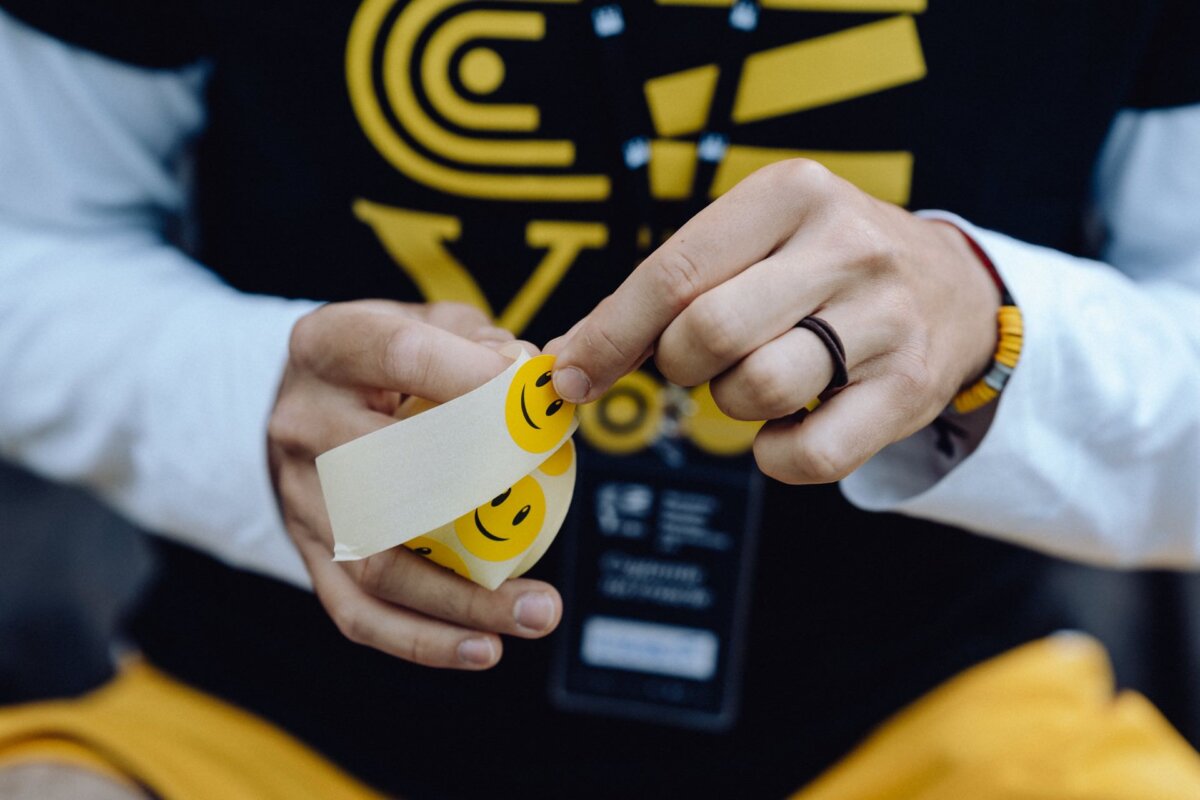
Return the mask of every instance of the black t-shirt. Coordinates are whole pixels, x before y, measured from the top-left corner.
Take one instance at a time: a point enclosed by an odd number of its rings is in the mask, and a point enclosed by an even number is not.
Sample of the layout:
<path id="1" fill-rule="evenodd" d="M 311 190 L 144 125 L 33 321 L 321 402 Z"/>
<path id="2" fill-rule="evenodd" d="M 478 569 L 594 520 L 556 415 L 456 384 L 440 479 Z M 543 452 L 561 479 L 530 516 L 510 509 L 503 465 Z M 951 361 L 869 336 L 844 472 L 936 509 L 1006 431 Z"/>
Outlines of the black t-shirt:
<path id="1" fill-rule="evenodd" d="M 985 227 L 1073 253 L 1087 254 L 1086 221 L 1092 170 L 1113 116 L 1123 107 L 1159 107 L 1200 101 L 1200 5 L 1184 0 L 949 2 L 847 0 L 841 4 L 769 2 L 753 35 L 732 36 L 727 7 L 702 1 L 625 4 L 628 47 L 615 66 L 596 43 L 588 3 L 337 0 L 311 2 L 0 0 L 0 5 L 57 36 L 132 63 L 169 69 L 203 56 L 215 65 L 208 93 L 209 121 L 197 159 L 198 257 L 239 289 L 297 297 L 483 298 L 536 342 L 558 335 L 616 286 L 632 266 L 637 228 L 650 223 L 654 237 L 682 221 L 695 206 L 686 179 L 712 97 L 729 100 L 719 122 L 732 143 L 720 169 L 702 176 L 720 190 L 759 164 L 796 154 L 814 155 L 871 192 L 902 205 L 950 209 Z M 530 796 L 646 796 L 656 790 L 707 796 L 783 796 L 833 761 L 889 713 L 968 665 L 1060 627 L 1087 627 L 1076 608 L 1049 587 L 1064 565 L 1047 557 L 926 522 L 854 510 L 833 487 L 800 488 L 768 485 L 749 619 L 742 710 L 732 730 L 718 734 L 556 711 L 546 697 L 551 641 L 511 643 L 500 666 L 482 676 L 417 668 L 345 642 L 310 595 L 221 565 L 181 547 L 164 545 L 164 574 L 136 623 L 138 639 L 151 659 L 187 680 L 270 718 L 375 785 L 411 797 L 467 797 L 499 787 Z M 622 166 L 620 142 L 639 129 L 654 141 L 649 203 Z M 561 565 L 553 550 L 534 573 L 555 582 Z M 553 279 L 545 296 L 523 290 L 534 273 Z"/>

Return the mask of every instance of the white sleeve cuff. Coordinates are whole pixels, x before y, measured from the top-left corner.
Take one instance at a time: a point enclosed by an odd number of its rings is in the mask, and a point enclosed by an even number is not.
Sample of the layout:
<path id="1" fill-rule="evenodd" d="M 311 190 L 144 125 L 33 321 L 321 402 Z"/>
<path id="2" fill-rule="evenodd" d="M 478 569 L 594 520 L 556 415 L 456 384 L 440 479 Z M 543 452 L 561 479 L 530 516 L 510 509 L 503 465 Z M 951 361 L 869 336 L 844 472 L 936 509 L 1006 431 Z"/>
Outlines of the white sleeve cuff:
<path id="1" fill-rule="evenodd" d="M 229 290 L 219 298 L 208 296 L 175 311 L 170 327 L 159 337 L 145 367 L 148 382 L 142 424 L 144 433 L 135 444 L 134 473 L 145 477 L 109 498 L 135 518 L 168 537 L 191 544 L 228 563 L 308 588 L 310 578 L 282 523 L 270 477 L 267 454 L 267 424 L 286 363 L 289 335 L 296 320 L 314 307 L 312 303 L 242 295 Z"/>
<path id="2" fill-rule="evenodd" d="M 947 454 L 938 448 L 939 432 L 932 426 L 886 448 L 841 483 L 843 493 L 853 504 L 870 511 L 891 511 L 926 516 L 918 511 L 932 502 L 941 509 L 947 496 L 971 518 L 978 516 L 978 497 L 963 497 L 963 489 L 975 489 L 980 473 L 994 468 L 993 458 L 1006 458 L 1002 450 L 1015 444 L 1004 435 L 1017 415 L 1023 389 L 1037 384 L 1027 376 L 1033 371 L 1029 364 L 1039 344 L 1034 340 L 1042 327 L 1036 323 L 1036 308 L 1051 308 L 1053 286 L 1043 279 L 1052 265 L 1047 265 L 1042 250 L 980 229 L 956 215 L 942 211 L 919 211 L 918 216 L 950 223 L 972 238 L 990 258 L 1027 320 L 1022 356 L 998 401 L 974 413 L 947 417 L 962 433 L 952 438 L 953 451 Z"/>
<path id="3" fill-rule="evenodd" d="M 0 369 L 6 391 L 0 394 L 0 454 L 52 479 L 85 484 L 146 529 L 204 550 L 225 561 L 306 587 L 309 579 L 281 523 L 267 465 L 266 427 L 284 367 L 291 328 L 315 303 L 240 294 L 173 248 L 139 232 L 89 236 L 46 227 L 11 224 L 0 213 L 0 273 L 7 290 L 0 294 Z"/>
<path id="4" fill-rule="evenodd" d="M 991 258 L 1023 314 L 1023 353 L 984 430 L 975 430 L 975 448 L 959 461 L 943 457 L 934 446 L 934 434 L 928 429 L 887 448 L 841 483 L 845 496 L 858 507 L 922 517 L 1081 560 L 1111 564 L 1172 565 L 1194 564 L 1200 555 L 1200 493 L 1195 491 L 1194 476 L 1200 473 L 1200 385 L 1197 350 L 1191 338 L 1199 298 L 1179 287 L 1175 303 L 1164 303 L 1157 291 L 1147 290 L 1109 266 L 981 230 L 952 215 L 937 214 L 970 234 Z"/>

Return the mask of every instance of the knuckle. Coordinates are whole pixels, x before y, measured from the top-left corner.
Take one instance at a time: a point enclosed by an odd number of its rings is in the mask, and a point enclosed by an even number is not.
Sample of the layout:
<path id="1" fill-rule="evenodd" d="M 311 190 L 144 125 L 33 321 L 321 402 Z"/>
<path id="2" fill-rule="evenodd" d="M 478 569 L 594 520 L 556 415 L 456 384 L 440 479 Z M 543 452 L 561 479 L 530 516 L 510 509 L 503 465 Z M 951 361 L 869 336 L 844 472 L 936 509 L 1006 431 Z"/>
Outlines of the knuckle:
<path id="1" fill-rule="evenodd" d="M 267 425 L 268 441 L 280 448 L 289 456 L 306 453 L 308 448 L 304 446 L 305 434 L 310 426 L 304 424 L 306 415 L 302 404 L 288 397 L 281 397 L 271 412 Z"/>
<path id="2" fill-rule="evenodd" d="M 429 635 L 421 630 L 416 630 L 402 642 L 401 647 L 400 657 L 410 662 L 426 666 L 438 666 L 448 661 L 437 645 Z"/>
<path id="3" fill-rule="evenodd" d="M 685 314 L 691 336 L 701 351 L 718 360 L 725 361 L 743 356 L 742 349 L 745 336 L 746 321 L 736 308 L 710 293 L 702 296 L 695 301 Z"/>
<path id="4" fill-rule="evenodd" d="M 389 376 L 395 387 L 414 391 L 428 383 L 434 366 L 434 354 L 427 345 L 419 325 L 402 325 L 389 336 L 381 354 L 381 374 Z"/>
<path id="5" fill-rule="evenodd" d="M 345 604 L 334 609 L 331 615 L 337 628 L 346 639 L 356 644 L 369 645 L 372 640 L 372 634 L 371 627 L 362 613 L 353 604 Z"/>
<path id="6" fill-rule="evenodd" d="M 358 577 L 358 583 L 367 593 L 378 596 L 387 588 L 389 575 L 396 562 L 396 555 L 393 551 L 389 550 L 370 556 L 363 561 L 363 566 Z"/>
<path id="7" fill-rule="evenodd" d="M 319 344 L 324 326 L 324 317 L 325 307 L 321 307 L 301 317 L 294 323 L 289 338 L 289 355 L 292 361 L 304 368 L 311 369 L 316 367 L 317 354 L 321 351 Z"/>
<path id="8" fill-rule="evenodd" d="M 738 419 L 740 414 L 744 412 L 742 396 L 745 388 L 740 382 L 740 376 L 731 375 L 710 381 L 709 390 L 714 403 L 721 412 L 732 418 Z"/>
<path id="9" fill-rule="evenodd" d="M 632 361 L 638 355 L 630 352 L 630 347 L 616 338 L 601 325 L 589 322 L 580 328 L 576 338 L 585 354 L 589 355 L 601 363 L 619 363 L 624 364 Z"/>
<path id="10" fill-rule="evenodd" d="M 688 352 L 686 348 L 681 348 L 663 344 L 653 356 L 654 364 L 659 373 L 669 382 L 679 387 L 691 387 L 703 382 L 703 378 L 699 375 L 694 354 Z"/>
<path id="11" fill-rule="evenodd" d="M 857 466 L 846 450 L 835 443 L 813 442 L 786 444 L 780 441 L 768 442 L 761 437 L 754 444 L 754 454 L 760 469 L 771 478 L 787 484 L 808 484 L 833 483 L 847 476 Z"/>
<path id="12" fill-rule="evenodd" d="M 805 158 L 794 158 L 778 162 L 765 168 L 774 180 L 780 182 L 790 190 L 801 188 L 809 195 L 815 194 L 822 195 L 833 189 L 835 177 L 831 171 L 818 161 Z"/>
<path id="13" fill-rule="evenodd" d="M 857 266 L 871 273 L 883 273 L 889 270 L 899 262 L 899 249 L 893 237 L 873 220 L 861 215 L 853 218 L 853 222 L 846 225 L 845 229 L 853 244 L 855 256 L 854 261 Z"/>
<path id="14" fill-rule="evenodd" d="M 291 402 L 285 399 L 280 399 L 273 408 L 269 417 L 267 425 L 268 440 L 286 447 L 292 442 L 295 427 L 292 421 L 293 412 L 291 408 Z"/>
<path id="15" fill-rule="evenodd" d="M 796 453 L 798 469 L 795 471 L 816 483 L 833 483 L 849 475 L 853 470 L 854 466 L 845 449 L 826 442 L 818 442 L 809 445 Z"/>
<path id="16" fill-rule="evenodd" d="M 473 585 L 466 585 L 452 578 L 450 574 L 440 569 L 431 572 L 435 577 L 427 589 L 427 600 L 423 610 L 438 618 L 469 625 L 475 624 L 478 600 Z"/>
<path id="17" fill-rule="evenodd" d="M 493 625 L 492 601 L 493 595 L 474 590 L 472 585 L 466 593 L 460 603 L 462 616 L 469 626 L 479 628 L 492 629 Z"/>
<path id="18" fill-rule="evenodd" d="M 786 484 L 794 484 L 803 483 L 802 479 L 795 474 L 792 460 L 788 458 L 781 458 L 777 447 L 770 443 L 769 438 L 761 435 L 756 438 L 752 450 L 756 462 L 760 470 L 768 477 Z"/>
<path id="19" fill-rule="evenodd" d="M 703 274 L 701 266 L 695 256 L 690 253 L 685 243 L 681 241 L 675 246 L 664 248 L 656 257 L 654 272 L 663 301 L 677 313 L 687 307 L 703 288 Z"/>
<path id="20" fill-rule="evenodd" d="M 796 397 L 797 390 L 785 367 L 779 360 L 759 351 L 748 358 L 743 365 L 742 377 L 757 406 L 770 418 L 783 416 L 799 408 L 805 402 Z"/>
<path id="21" fill-rule="evenodd" d="M 725 415 L 735 420 L 748 421 L 754 421 L 769 418 L 762 407 L 762 403 L 744 383 L 739 383 L 740 379 L 731 377 L 711 384 L 710 389 L 713 400 L 718 409 Z"/>
<path id="22" fill-rule="evenodd" d="M 789 484 L 794 485 L 804 483 L 801 479 L 797 478 L 793 473 L 786 469 L 785 465 L 778 461 L 756 455 L 755 458 L 759 470 L 767 477 L 785 484 Z"/>

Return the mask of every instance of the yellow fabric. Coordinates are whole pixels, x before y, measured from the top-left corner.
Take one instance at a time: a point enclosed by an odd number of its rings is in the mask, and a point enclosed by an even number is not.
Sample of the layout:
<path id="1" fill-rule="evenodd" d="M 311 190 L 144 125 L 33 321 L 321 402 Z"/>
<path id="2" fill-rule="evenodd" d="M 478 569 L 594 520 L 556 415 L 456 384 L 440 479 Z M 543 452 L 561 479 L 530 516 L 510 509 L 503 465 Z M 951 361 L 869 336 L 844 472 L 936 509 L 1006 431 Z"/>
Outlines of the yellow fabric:
<path id="1" fill-rule="evenodd" d="M 1103 648 L 1093 639 L 1080 635 L 1060 635 L 1029 644 L 964 672 L 903 711 L 809 787 L 793 795 L 792 800 L 1183 800 L 1200 799 L 1200 757 L 1145 698 L 1129 691 L 1114 695 L 1113 675 Z"/>
<path id="2" fill-rule="evenodd" d="M 137 786 L 129 777 L 115 768 L 101 756 L 82 743 L 61 739 L 29 739 L 5 745 L 0 755 L 0 769 L 28 763 L 53 763 L 76 767 L 124 785 Z"/>
<path id="3" fill-rule="evenodd" d="M 94 768 L 108 776 L 119 775 L 167 800 L 222 798 L 226 800 L 294 800 L 308 797 L 335 800 L 376 800 L 382 797 L 282 731 L 253 716 L 172 680 L 143 662 L 135 661 L 126 666 L 118 677 L 104 687 L 80 699 L 39 703 L 0 710 L 0 767 L 19 761 L 56 761 Z M 80 758 L 76 744 L 83 748 L 88 758 Z"/>
<path id="4" fill-rule="evenodd" d="M 1037 641 L 975 667 L 941 686 L 894 717 L 851 754 L 790 800 L 1193 800 L 1200 797 L 1200 758 L 1144 697 L 1127 691 L 1114 696 L 1113 677 L 1104 650 L 1093 639 L 1073 634 Z M 144 786 L 165 800 L 212 798 L 373 800 L 380 797 L 283 732 L 254 717 L 182 685 L 141 662 L 133 662 L 112 683 L 80 700 L 42 703 L 0 710 L 0 767 L 21 761 L 63 761 Z"/>

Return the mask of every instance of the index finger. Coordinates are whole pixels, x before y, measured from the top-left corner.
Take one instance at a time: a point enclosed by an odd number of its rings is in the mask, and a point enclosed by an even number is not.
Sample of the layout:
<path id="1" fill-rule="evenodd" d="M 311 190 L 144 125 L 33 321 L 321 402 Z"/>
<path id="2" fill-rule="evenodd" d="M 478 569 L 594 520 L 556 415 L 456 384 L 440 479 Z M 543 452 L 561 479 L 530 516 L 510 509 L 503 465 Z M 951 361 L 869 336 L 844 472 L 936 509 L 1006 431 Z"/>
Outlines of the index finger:
<path id="1" fill-rule="evenodd" d="M 601 396 L 617 378 L 634 368 L 670 322 L 697 297 L 771 254 L 797 227 L 808 204 L 801 189 L 821 167 L 814 162 L 794 161 L 770 166 L 747 178 L 691 219 L 628 276 L 616 291 L 605 299 L 567 335 L 549 344 L 545 350 L 557 356 L 553 377 L 556 392 L 570 402 L 588 402 Z"/>
<path id="2" fill-rule="evenodd" d="M 392 313 L 357 303 L 327 305 L 300 320 L 294 328 L 291 343 L 292 357 L 327 381 L 341 385 L 375 389 L 385 389 L 418 396 L 438 403 L 448 401 L 485 383 L 511 365 L 512 361 L 493 349 L 400 313 Z"/>

